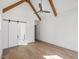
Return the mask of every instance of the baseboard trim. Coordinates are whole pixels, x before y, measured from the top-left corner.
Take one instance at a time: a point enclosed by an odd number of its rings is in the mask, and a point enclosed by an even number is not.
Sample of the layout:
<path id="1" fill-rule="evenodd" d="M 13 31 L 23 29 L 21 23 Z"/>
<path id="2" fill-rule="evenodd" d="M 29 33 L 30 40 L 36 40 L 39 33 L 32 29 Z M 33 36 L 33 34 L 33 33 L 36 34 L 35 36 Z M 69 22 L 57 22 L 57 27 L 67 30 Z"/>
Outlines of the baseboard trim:
<path id="1" fill-rule="evenodd" d="M 2 59 L 2 51 L 0 51 L 0 59 Z"/>
<path id="2" fill-rule="evenodd" d="M 56 46 L 60 48 L 61 48 L 72 51 L 77 53 L 79 52 L 66 48 L 53 44 L 50 43 L 45 41 L 36 39 L 36 41 L 44 42 L 45 43 Z"/>

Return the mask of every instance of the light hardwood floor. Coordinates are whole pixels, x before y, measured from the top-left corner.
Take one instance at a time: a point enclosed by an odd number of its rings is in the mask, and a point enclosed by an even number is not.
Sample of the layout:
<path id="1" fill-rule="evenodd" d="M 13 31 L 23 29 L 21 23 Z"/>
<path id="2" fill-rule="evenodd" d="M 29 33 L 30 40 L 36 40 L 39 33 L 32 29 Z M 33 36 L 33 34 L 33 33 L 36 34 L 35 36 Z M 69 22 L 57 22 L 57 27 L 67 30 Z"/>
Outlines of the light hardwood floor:
<path id="1" fill-rule="evenodd" d="M 37 41 L 37 42 L 29 44 L 26 46 L 19 46 L 12 48 L 6 49 L 4 50 L 2 59 L 57 59 L 53 57 L 56 57 L 58 56 L 62 58 L 57 58 L 58 59 L 78 59 L 77 56 L 77 52 L 76 52 L 63 48 L 50 44 L 39 41 Z M 50 56 L 47 58 L 43 57 L 45 56 Z"/>

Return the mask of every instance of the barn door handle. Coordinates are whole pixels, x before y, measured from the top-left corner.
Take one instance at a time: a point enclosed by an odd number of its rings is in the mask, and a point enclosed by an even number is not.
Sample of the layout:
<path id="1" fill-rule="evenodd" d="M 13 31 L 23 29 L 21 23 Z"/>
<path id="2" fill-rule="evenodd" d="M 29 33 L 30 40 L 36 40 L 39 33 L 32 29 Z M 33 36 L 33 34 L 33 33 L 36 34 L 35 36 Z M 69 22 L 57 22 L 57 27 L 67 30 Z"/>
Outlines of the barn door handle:
<path id="1" fill-rule="evenodd" d="M 17 35 L 17 40 L 19 37 L 19 35 Z"/>

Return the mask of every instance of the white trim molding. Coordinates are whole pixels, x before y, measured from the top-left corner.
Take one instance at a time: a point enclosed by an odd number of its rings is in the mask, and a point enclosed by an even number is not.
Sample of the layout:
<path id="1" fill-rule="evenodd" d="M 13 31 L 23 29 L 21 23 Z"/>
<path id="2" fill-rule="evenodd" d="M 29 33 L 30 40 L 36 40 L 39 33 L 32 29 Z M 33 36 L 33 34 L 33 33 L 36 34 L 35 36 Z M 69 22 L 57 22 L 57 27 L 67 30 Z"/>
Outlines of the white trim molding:
<path id="1" fill-rule="evenodd" d="M 0 59 L 1 59 L 2 55 L 2 51 L 0 51 Z"/>

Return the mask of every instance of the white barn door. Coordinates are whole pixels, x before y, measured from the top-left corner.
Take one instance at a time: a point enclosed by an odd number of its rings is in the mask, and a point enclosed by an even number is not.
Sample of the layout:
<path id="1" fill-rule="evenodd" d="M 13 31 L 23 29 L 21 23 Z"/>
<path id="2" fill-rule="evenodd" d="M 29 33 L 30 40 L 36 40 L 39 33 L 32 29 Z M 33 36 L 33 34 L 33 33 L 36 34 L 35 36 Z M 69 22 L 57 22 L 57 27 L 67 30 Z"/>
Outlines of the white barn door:
<path id="1" fill-rule="evenodd" d="M 13 47 L 18 45 L 17 32 L 17 22 L 10 22 L 9 25 L 9 47 Z"/>
<path id="2" fill-rule="evenodd" d="M 19 39 L 18 37 L 19 41 L 19 45 L 27 45 L 27 44 L 26 40 L 27 42 L 26 35 L 26 23 L 19 23 L 18 26 L 18 33 Z"/>
<path id="3" fill-rule="evenodd" d="M 9 22 L 7 21 L 2 21 L 2 39 L 3 45 L 3 49 L 8 48 L 9 44 L 9 43 L 8 40 L 9 42 L 8 30 Z"/>

